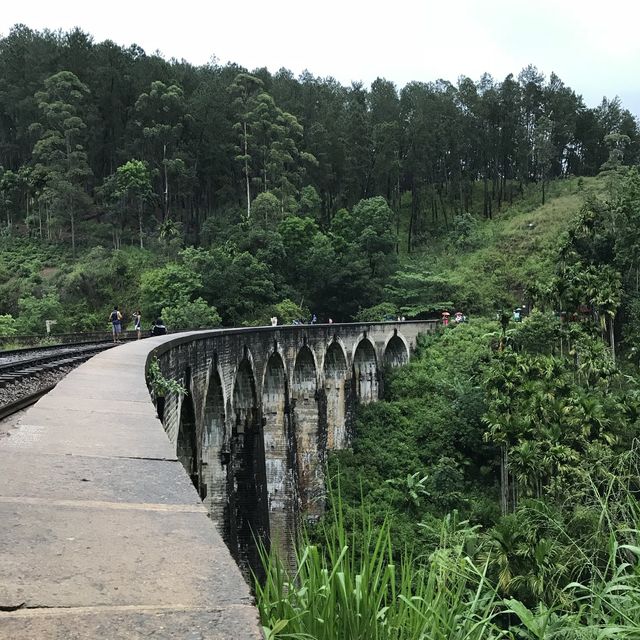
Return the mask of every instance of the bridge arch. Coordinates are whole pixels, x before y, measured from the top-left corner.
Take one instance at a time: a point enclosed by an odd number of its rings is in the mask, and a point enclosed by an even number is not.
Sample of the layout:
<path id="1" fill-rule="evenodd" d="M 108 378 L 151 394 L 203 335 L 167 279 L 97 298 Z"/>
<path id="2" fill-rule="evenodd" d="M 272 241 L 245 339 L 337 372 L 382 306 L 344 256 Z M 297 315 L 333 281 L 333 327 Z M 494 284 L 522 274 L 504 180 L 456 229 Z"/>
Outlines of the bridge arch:
<path id="1" fill-rule="evenodd" d="M 344 448 L 347 442 L 346 427 L 346 395 L 345 388 L 348 371 L 347 355 L 345 347 L 338 338 L 334 337 L 326 350 L 324 358 L 324 387 L 326 398 L 327 444 L 327 449 L 332 450 Z"/>
<path id="2" fill-rule="evenodd" d="M 179 422 L 176 441 L 176 456 L 183 465 L 196 489 L 200 493 L 201 489 L 200 474 L 200 454 L 198 444 L 198 428 L 196 420 L 196 414 L 193 399 L 191 368 L 187 366 L 184 373 L 183 382 L 186 392 L 180 399 Z"/>
<path id="3" fill-rule="evenodd" d="M 274 403 L 283 403 L 284 409 L 285 390 L 288 395 L 289 388 L 286 362 L 284 357 L 278 348 L 275 345 L 273 350 L 269 355 L 263 371 L 262 380 L 262 392 L 263 414 L 265 405 L 270 406 Z"/>
<path id="4" fill-rule="evenodd" d="M 405 338 L 396 329 L 394 332 L 386 341 L 383 352 L 383 362 L 385 366 L 397 367 L 408 363 L 410 355 L 409 346 Z"/>
<path id="5" fill-rule="evenodd" d="M 222 532 L 224 519 L 224 508 L 227 496 L 225 479 L 229 460 L 226 450 L 227 430 L 226 431 L 227 417 L 224 382 L 222 370 L 218 361 L 217 353 L 214 353 L 209 365 L 208 383 L 204 400 L 203 415 L 201 466 L 202 497 L 210 517 Z"/>
<path id="6" fill-rule="evenodd" d="M 255 571 L 259 571 L 260 563 L 259 555 L 253 537 L 266 542 L 268 538 L 268 515 L 266 509 L 266 487 L 264 446 L 262 430 L 259 417 L 253 361 L 249 351 L 245 346 L 242 359 L 237 366 L 232 395 L 233 422 L 229 446 L 229 464 L 227 470 L 227 511 L 225 518 L 228 545 L 240 564 Z"/>
<path id="7" fill-rule="evenodd" d="M 378 400 L 379 388 L 377 361 L 374 345 L 365 335 L 355 346 L 353 358 L 353 382 L 358 400 L 362 403 L 368 403 Z"/>
<path id="8" fill-rule="evenodd" d="M 301 510 L 311 516 L 321 515 L 322 510 L 321 498 L 324 492 L 324 480 L 321 456 L 322 447 L 320 443 L 319 420 L 317 397 L 317 363 L 313 352 L 306 344 L 299 349 L 296 356 L 291 385 L 292 409 L 292 427 L 296 435 L 297 466 L 300 502 Z"/>
<path id="9" fill-rule="evenodd" d="M 266 482 L 271 544 L 275 544 L 282 558 L 287 557 L 292 547 L 291 541 L 295 539 L 295 480 L 293 475 L 295 456 L 295 443 L 290 426 L 289 386 L 284 358 L 274 344 L 274 350 L 269 356 L 264 370 L 262 388 L 262 417 L 266 473 Z"/>

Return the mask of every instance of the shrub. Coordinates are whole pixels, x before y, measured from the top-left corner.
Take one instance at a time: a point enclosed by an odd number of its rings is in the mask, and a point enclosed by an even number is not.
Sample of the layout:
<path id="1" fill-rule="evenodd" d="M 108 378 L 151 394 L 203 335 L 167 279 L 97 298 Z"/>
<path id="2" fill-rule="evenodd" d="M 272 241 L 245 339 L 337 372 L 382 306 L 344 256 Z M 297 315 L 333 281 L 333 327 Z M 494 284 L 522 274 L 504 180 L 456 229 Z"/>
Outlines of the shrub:
<path id="1" fill-rule="evenodd" d="M 10 337 L 16 335 L 16 322 L 14 318 L 9 314 L 0 315 L 0 337 Z"/>
<path id="2" fill-rule="evenodd" d="M 175 306 L 162 308 L 162 318 L 164 322 L 171 330 L 204 329 L 215 327 L 221 325 L 221 319 L 215 307 L 210 306 L 200 297 L 193 301 L 182 300 Z"/>

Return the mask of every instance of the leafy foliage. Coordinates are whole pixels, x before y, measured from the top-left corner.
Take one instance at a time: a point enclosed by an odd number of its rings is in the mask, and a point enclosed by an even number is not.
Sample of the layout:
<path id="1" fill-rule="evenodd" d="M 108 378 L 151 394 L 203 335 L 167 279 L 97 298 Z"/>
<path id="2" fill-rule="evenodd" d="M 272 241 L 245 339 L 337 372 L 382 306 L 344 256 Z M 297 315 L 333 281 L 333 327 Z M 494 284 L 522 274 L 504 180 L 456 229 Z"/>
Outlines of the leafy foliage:
<path id="1" fill-rule="evenodd" d="M 4 314 L 0 316 L 0 337 L 10 337 L 16 335 L 15 320 L 10 314 Z"/>
<path id="2" fill-rule="evenodd" d="M 485 567 L 490 593 L 505 598 L 504 607 L 520 618 L 522 637 L 534 637 L 545 628 L 568 630 L 580 620 L 581 597 L 590 598 L 620 577 L 631 590 L 636 589 L 638 557 L 611 550 L 611 535 L 617 539 L 615 548 L 635 544 L 640 513 L 634 491 L 637 460 L 638 380 L 616 369 L 609 350 L 592 323 L 562 323 L 554 315 L 537 312 L 507 331 L 508 345 L 497 341 L 498 323 L 472 321 L 421 339 L 417 357 L 393 374 L 386 384 L 387 401 L 359 408 L 352 451 L 336 452 L 329 459 L 330 474 L 340 478 L 342 526 L 357 529 L 361 508 L 372 514 L 374 526 L 391 529 L 392 555 L 398 561 L 408 548 L 421 559 L 411 569 L 414 580 L 441 542 L 436 533 L 453 511 L 476 528 L 474 540 L 464 548 L 470 562 Z M 607 606 L 590 620 L 596 628 L 621 628 L 628 635 L 638 610 L 631 598 L 629 616 Z M 353 546 L 367 553 L 361 538 L 354 538 Z M 337 524 L 334 510 L 325 517 L 328 524 Z M 324 536 L 324 528 L 312 535 Z"/>
<path id="3" fill-rule="evenodd" d="M 187 394 L 186 388 L 177 381 L 164 376 L 161 370 L 157 358 L 153 358 L 148 365 L 147 372 L 148 383 L 152 390 L 156 398 L 165 396 L 170 393 L 181 395 Z"/>
<path id="4" fill-rule="evenodd" d="M 215 307 L 211 307 L 201 298 L 199 297 L 192 301 L 183 301 L 177 306 L 163 308 L 161 314 L 164 323 L 173 330 L 192 329 L 204 329 L 213 328 L 220 325 L 221 320 Z"/>

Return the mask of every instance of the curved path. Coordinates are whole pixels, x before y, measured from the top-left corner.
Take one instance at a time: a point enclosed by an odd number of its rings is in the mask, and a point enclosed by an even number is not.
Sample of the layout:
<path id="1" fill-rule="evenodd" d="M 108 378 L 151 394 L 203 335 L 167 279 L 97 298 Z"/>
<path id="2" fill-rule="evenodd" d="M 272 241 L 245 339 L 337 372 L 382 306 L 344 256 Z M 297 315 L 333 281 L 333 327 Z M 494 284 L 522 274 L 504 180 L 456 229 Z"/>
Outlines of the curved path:
<path id="1" fill-rule="evenodd" d="M 250 639 L 262 637 L 249 589 L 211 521 L 159 421 L 145 384 L 145 366 L 150 350 L 178 336 L 145 339 L 104 352 L 73 371 L 24 415 L 20 428 L 0 440 L 0 638 L 66 640 L 96 638 L 116 640 L 151 636 L 155 639 Z"/>

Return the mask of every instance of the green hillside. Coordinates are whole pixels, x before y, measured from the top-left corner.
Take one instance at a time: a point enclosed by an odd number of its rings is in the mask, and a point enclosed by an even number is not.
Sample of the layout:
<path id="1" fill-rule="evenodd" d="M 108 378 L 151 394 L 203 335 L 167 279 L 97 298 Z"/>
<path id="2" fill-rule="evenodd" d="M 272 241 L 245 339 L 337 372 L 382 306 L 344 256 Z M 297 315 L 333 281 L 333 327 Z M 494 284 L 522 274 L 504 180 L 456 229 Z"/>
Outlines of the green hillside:
<path id="1" fill-rule="evenodd" d="M 533 287 L 550 283 L 555 272 L 560 243 L 589 195 L 600 193 L 605 185 L 600 178 L 572 178 L 553 182 L 549 186 L 545 204 L 541 205 L 540 188 L 534 185 L 524 192 L 523 197 L 506 206 L 490 220 L 468 215 L 455 217 L 449 231 L 437 235 L 434 228 L 423 250 L 403 257 L 403 269 L 416 275 L 422 274 L 421 302 L 434 313 L 440 301 L 443 308 L 453 306 L 469 313 L 486 313 L 524 303 Z M 402 306 L 401 286 L 391 290 L 391 299 Z M 424 280 L 430 280 L 434 286 L 424 288 Z M 420 306 L 416 299 L 416 307 L 406 306 L 407 313 Z"/>

